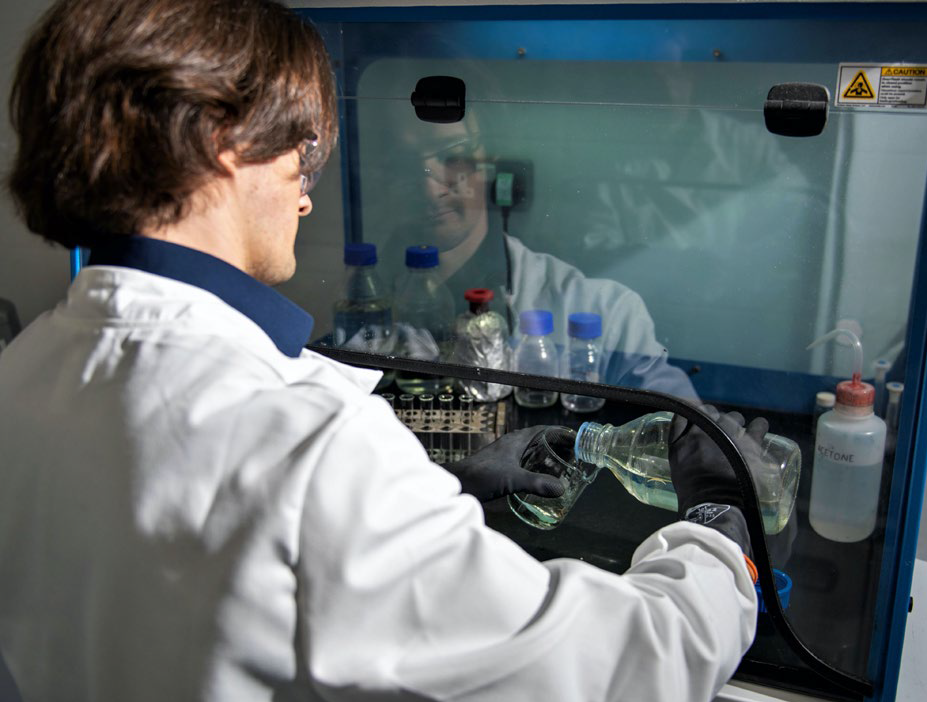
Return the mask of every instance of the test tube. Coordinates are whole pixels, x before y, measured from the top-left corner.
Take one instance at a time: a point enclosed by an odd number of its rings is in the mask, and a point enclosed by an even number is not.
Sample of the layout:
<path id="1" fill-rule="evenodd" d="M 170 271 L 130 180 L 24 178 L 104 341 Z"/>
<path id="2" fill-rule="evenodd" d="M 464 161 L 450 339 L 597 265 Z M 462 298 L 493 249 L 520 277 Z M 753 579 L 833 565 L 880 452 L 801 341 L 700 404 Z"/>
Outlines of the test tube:
<path id="1" fill-rule="evenodd" d="M 451 412 L 453 411 L 454 397 L 452 394 L 446 393 L 438 394 L 438 406 L 441 413 L 441 418 L 447 420 L 451 420 Z"/>
<path id="2" fill-rule="evenodd" d="M 381 397 L 385 399 L 388 403 L 391 408 L 395 408 L 395 395 L 391 393 L 381 393 Z"/>
<path id="3" fill-rule="evenodd" d="M 414 407 L 415 396 L 408 393 L 399 394 L 399 416 L 402 421 L 407 426 L 411 427 L 412 423 L 412 411 Z"/>
<path id="4" fill-rule="evenodd" d="M 884 417 L 886 410 L 886 376 L 892 364 L 886 359 L 878 359 L 873 363 L 874 373 L 873 385 L 875 390 L 874 405 L 874 412 L 877 416 Z"/>
<path id="5" fill-rule="evenodd" d="M 444 452 L 446 462 L 452 460 L 454 446 L 452 429 L 454 396 L 448 393 L 443 393 L 438 395 L 438 404 L 440 412 L 440 418 L 441 424 L 439 436 L 439 444 L 438 448 Z"/>
<path id="6" fill-rule="evenodd" d="M 427 393 L 419 395 L 419 403 L 424 431 L 420 433 L 420 440 L 423 444 L 428 452 L 430 457 L 435 461 L 434 450 L 433 417 L 434 395 Z"/>
<path id="7" fill-rule="evenodd" d="M 460 410 L 461 422 L 464 426 L 464 431 L 462 435 L 460 449 L 464 457 L 469 456 L 472 451 L 472 443 L 473 397 L 467 394 L 461 394 L 458 399 Z"/>

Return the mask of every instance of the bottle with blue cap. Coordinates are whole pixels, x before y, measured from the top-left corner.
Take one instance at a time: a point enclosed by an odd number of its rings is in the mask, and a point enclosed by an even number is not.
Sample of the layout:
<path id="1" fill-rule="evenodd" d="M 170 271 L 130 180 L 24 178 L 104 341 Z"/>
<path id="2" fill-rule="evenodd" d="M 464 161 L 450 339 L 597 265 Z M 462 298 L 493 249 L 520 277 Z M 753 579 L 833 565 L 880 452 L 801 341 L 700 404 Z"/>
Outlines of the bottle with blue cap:
<path id="1" fill-rule="evenodd" d="M 371 353 L 392 353 L 392 305 L 385 285 L 376 272 L 377 250 L 373 243 L 347 243 L 344 248 L 343 262 L 347 268 L 341 298 L 334 304 L 333 342 L 335 346 Z M 392 384 L 394 373 L 388 370 L 378 384 L 377 390 Z"/>
<path id="2" fill-rule="evenodd" d="M 452 294 L 438 275 L 439 255 L 437 246 L 419 245 L 406 248 L 406 275 L 397 285 L 395 299 L 395 330 L 397 338 L 396 353 L 404 357 L 433 362 L 444 362 L 449 360 L 453 347 L 453 328 L 455 317 L 455 306 Z M 433 376 L 422 373 L 401 371 L 396 373 L 396 383 L 402 392 L 416 395 L 449 392 L 453 386 L 453 378 Z"/>
<path id="3" fill-rule="evenodd" d="M 549 310 L 529 310 L 519 313 L 519 326 L 522 336 L 515 352 L 515 369 L 519 372 L 542 376 L 558 377 L 558 353 L 552 338 L 553 330 L 553 316 Z M 521 406 L 531 408 L 541 408 L 551 406 L 557 402 L 558 395 L 557 391 L 539 390 L 521 387 L 516 387 L 514 394 L 515 401 Z"/>
<path id="4" fill-rule="evenodd" d="M 600 341 L 602 330 L 602 320 L 600 315 L 589 313 L 575 313 L 568 316 L 568 324 L 569 346 L 561 361 L 561 377 L 570 380 L 598 383 L 600 379 L 602 356 Z M 562 393 L 560 399 L 564 407 L 572 412 L 581 413 L 596 412 L 606 404 L 604 398 L 600 398 L 566 393 Z"/>

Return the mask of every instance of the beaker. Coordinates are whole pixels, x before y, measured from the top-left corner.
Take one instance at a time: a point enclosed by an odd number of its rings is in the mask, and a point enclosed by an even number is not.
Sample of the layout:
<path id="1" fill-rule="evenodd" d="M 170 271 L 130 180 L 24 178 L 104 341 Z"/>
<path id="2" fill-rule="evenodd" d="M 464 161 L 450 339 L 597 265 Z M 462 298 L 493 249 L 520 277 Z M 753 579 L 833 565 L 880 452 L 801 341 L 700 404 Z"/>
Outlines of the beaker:
<path id="1" fill-rule="evenodd" d="M 573 506 L 586 486 L 593 481 L 599 469 L 594 465 L 578 461 L 574 453 L 576 431 L 565 427 L 554 426 L 546 428 L 533 437 L 526 447 L 520 459 L 520 467 L 538 473 L 552 475 L 559 479 L 564 488 L 562 495 L 555 498 L 547 498 L 522 492 L 510 495 L 508 499 L 510 507 L 517 516 L 530 525 L 540 529 L 552 529 L 558 526 Z"/>

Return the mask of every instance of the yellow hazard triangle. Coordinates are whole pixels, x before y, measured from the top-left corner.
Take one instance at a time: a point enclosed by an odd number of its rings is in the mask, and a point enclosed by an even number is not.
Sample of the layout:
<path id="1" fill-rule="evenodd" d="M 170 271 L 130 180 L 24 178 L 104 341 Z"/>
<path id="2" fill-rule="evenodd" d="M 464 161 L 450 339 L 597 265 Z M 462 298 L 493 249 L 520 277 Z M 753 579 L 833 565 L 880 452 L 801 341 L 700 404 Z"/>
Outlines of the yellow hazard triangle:
<path id="1" fill-rule="evenodd" d="M 842 95 L 843 99 L 848 99 L 871 100 L 876 98 L 875 94 L 868 80 L 864 71 L 859 70 Z"/>

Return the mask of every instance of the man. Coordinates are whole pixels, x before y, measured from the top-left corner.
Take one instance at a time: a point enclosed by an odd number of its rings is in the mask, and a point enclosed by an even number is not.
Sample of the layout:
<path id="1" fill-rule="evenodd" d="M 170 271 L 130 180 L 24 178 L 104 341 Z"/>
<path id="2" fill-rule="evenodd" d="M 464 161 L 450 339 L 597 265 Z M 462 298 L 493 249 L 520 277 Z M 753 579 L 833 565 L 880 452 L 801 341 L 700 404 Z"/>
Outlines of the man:
<path id="1" fill-rule="evenodd" d="M 20 143 L 9 185 L 25 219 L 35 233 L 67 246 L 88 246 L 93 256 L 60 305 L 25 329 L 0 357 L 0 563 L 0 649 L 26 700 L 506 700 L 709 700 L 730 675 L 753 637 L 756 609 L 736 480 L 704 433 L 678 425 L 670 459 L 683 516 L 702 521 L 709 502 L 721 516 L 703 525 L 682 521 L 659 531 L 641 545 L 623 577 L 566 558 L 541 564 L 483 523 L 481 507 L 452 474 L 435 465 L 382 399 L 370 394 L 379 374 L 346 367 L 303 349 L 312 320 L 267 286 L 291 276 L 297 217 L 311 211 L 309 190 L 335 139 L 333 86 L 325 51 L 317 33 L 271 0 L 63 0 L 51 8 L 27 42 L 16 76 L 10 107 Z M 511 470 L 521 437 L 492 445 L 455 471 L 467 482 L 505 493 L 524 477 Z M 743 418 L 728 414 L 718 421 L 737 437 Z M 745 434 L 754 442 L 766 429 L 758 419 Z"/>

